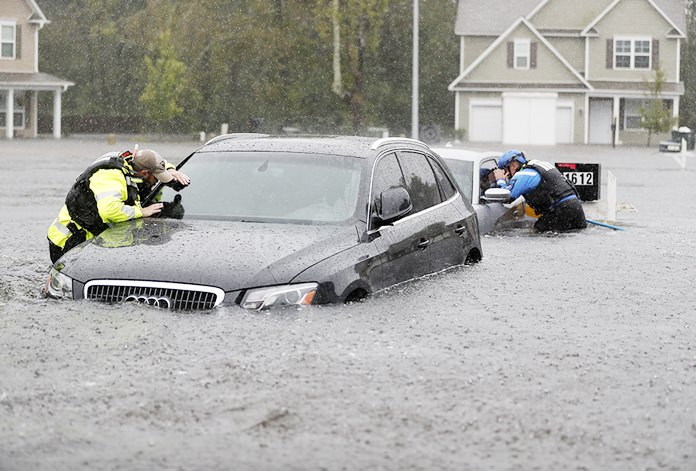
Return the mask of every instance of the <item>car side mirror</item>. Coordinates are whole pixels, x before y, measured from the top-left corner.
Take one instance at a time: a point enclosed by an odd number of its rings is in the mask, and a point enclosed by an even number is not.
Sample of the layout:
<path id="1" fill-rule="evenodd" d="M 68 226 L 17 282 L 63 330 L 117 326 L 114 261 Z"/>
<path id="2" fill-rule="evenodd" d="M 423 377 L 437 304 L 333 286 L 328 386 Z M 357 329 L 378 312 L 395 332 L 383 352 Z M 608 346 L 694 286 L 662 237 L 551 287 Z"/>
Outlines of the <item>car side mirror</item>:
<path id="1" fill-rule="evenodd" d="M 387 224 L 395 221 L 409 213 L 413 207 L 411 198 L 407 190 L 402 187 L 397 187 L 386 190 L 380 194 L 380 204 L 377 213 L 378 222 L 382 224 Z"/>
<path id="2" fill-rule="evenodd" d="M 482 199 L 489 202 L 494 202 L 505 203 L 509 201 L 511 197 L 510 190 L 501 188 L 491 188 L 486 190 Z"/>

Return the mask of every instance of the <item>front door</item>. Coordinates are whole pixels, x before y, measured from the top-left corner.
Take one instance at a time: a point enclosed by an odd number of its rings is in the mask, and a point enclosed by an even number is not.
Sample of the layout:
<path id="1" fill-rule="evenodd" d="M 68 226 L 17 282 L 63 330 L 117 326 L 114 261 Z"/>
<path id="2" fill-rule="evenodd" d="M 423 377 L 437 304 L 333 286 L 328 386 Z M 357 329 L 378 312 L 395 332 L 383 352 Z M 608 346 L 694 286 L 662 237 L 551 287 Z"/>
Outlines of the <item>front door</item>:
<path id="1" fill-rule="evenodd" d="M 589 104 L 590 109 L 589 120 L 589 144 L 612 144 L 612 121 L 613 99 L 607 99 L 591 98 Z"/>
<path id="2" fill-rule="evenodd" d="M 392 224 L 384 225 L 377 228 L 371 225 L 370 230 L 377 246 L 383 250 L 381 257 L 382 262 L 383 286 L 389 286 L 409 280 L 430 273 L 430 247 L 428 231 L 422 217 L 415 215 L 410 215 Z M 370 212 L 373 217 L 379 204 L 380 194 L 388 189 L 398 187 L 407 187 L 401 168 L 395 154 L 388 154 L 383 156 L 377 161 L 372 182 Z"/>

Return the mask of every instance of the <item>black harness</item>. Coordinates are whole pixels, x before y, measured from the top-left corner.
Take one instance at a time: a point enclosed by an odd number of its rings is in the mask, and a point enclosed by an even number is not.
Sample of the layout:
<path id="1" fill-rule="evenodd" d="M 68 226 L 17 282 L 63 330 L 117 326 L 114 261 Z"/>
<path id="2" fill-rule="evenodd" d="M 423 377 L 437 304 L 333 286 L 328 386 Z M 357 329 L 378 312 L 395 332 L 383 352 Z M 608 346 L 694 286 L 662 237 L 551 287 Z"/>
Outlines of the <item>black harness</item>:
<path id="1" fill-rule="evenodd" d="M 539 172 L 542 180 L 538 187 L 532 191 L 524 195 L 526 202 L 538 213 L 543 214 L 549 211 L 555 203 L 564 198 L 571 195 L 577 195 L 575 187 L 551 164 L 533 159 L 523 166 L 523 168 L 532 168 Z"/>
<path id="2" fill-rule="evenodd" d="M 129 153 L 118 154 L 112 153 L 104 156 L 96 161 L 79 176 L 67 196 L 65 202 L 72 220 L 96 236 L 104 231 L 108 226 L 102 219 L 99 213 L 96 198 L 89 186 L 91 177 L 98 171 L 104 169 L 117 169 L 122 171 L 126 180 L 128 197 L 124 204 L 133 206 L 139 199 L 139 188 L 131 179 L 137 176 L 123 158 L 131 154 Z M 80 231 L 73 223 L 66 226 L 75 234 Z"/>

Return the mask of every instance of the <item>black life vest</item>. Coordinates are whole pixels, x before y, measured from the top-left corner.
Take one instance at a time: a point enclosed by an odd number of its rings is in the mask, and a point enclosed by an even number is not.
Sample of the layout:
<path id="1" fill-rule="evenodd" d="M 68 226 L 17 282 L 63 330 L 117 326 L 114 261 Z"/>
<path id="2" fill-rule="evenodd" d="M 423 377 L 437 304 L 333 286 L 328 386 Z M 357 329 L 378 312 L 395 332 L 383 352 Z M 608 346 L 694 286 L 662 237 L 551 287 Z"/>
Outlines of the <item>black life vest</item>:
<path id="1" fill-rule="evenodd" d="M 96 236 L 109 227 L 100 216 L 95 196 L 89 186 L 91 177 L 98 171 L 104 169 L 117 169 L 122 171 L 127 185 L 127 196 L 126 205 L 134 205 L 139 199 L 138 186 L 130 179 L 137 176 L 129 165 L 124 161 L 124 156 L 129 154 L 121 154 L 114 152 L 103 156 L 92 164 L 77 178 L 75 183 L 67 195 L 65 203 L 72 220 Z"/>
<path id="2" fill-rule="evenodd" d="M 548 212 L 552 205 L 565 197 L 572 195 L 577 195 L 575 188 L 560 172 L 556 167 L 549 163 L 537 160 L 533 160 L 526 163 L 522 168 L 532 168 L 540 174 L 542 182 L 535 189 L 525 194 L 525 200 L 537 213 L 542 214 Z"/>

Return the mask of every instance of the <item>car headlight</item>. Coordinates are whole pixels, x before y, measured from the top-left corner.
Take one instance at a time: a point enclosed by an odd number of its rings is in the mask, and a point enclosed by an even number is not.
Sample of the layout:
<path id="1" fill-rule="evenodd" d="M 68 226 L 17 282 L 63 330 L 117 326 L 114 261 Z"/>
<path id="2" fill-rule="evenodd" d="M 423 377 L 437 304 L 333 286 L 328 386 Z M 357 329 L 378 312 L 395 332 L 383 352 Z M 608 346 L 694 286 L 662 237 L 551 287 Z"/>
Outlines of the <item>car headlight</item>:
<path id="1" fill-rule="evenodd" d="M 55 268 L 52 268 L 49 274 L 45 290 L 45 294 L 50 297 L 59 299 L 64 298 L 72 298 L 73 293 L 72 286 L 72 279 L 65 275 Z"/>
<path id="2" fill-rule="evenodd" d="M 248 290 L 241 301 L 241 307 L 248 309 L 255 309 L 259 310 L 274 307 L 308 305 L 312 303 L 318 288 L 318 283 L 305 283 L 301 284 L 286 285 L 260 288 Z"/>

